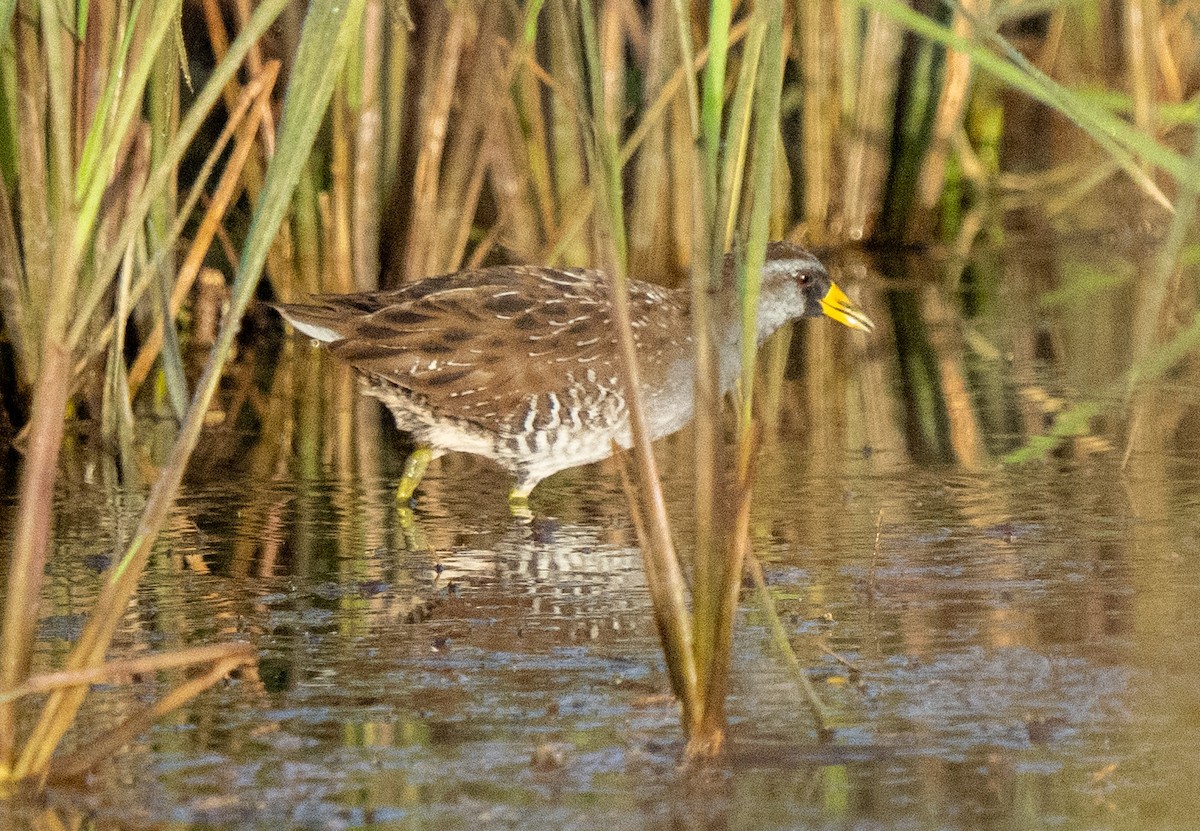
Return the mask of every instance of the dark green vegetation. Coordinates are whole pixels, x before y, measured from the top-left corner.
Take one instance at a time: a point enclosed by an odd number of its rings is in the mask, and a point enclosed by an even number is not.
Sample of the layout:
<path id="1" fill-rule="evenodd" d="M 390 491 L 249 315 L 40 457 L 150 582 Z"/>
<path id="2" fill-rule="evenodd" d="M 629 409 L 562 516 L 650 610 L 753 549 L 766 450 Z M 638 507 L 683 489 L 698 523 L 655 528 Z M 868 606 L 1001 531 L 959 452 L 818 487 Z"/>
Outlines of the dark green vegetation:
<path id="1" fill-rule="evenodd" d="M 1139 384 L 1183 367 L 1200 332 L 1178 264 L 1189 263 L 1200 153 L 1185 153 L 1200 111 L 1189 97 L 1195 35 L 1183 5 L 1072 3 L 1019 12 L 972 3 L 913 8 L 885 0 L 839 5 L 813 1 L 737 4 L 434 2 L 189 2 L 0 2 L 0 176 L 0 301 L 4 326 L 3 393 L 8 437 L 21 451 L 0 648 L 0 780 L 79 775 L 146 723 L 254 658 L 242 642 L 129 662 L 105 659 L 207 424 L 255 428 L 261 435 L 246 464 L 263 473 L 288 465 L 310 478 L 324 465 L 370 478 L 379 462 L 365 453 L 379 420 L 356 405 L 348 376 L 325 377 L 307 357 L 272 378 L 236 334 L 269 326 L 250 301 L 363 289 L 497 259 L 604 266 L 616 274 L 692 281 L 699 365 L 713 365 L 704 316 L 725 249 L 739 252 L 737 291 L 752 322 L 758 266 L 769 238 L 879 248 L 884 290 L 873 315 L 893 332 L 871 346 L 898 354 L 908 447 L 922 461 L 980 467 L 1001 456 L 1028 461 L 1104 425 L 1131 454 L 1158 440 L 1155 402 L 1144 400 Z M 757 571 L 748 527 L 758 453 L 782 413 L 823 414 L 831 379 L 860 345 L 832 332 L 805 332 L 805 398 L 782 385 L 788 335 L 773 340 L 763 361 L 748 351 L 731 419 L 724 420 L 710 371 L 698 390 L 693 511 L 686 558 L 677 555 L 649 447 L 639 441 L 631 492 L 656 616 L 692 757 L 722 749 L 734 614 L 744 567 Z M 891 288 L 915 279 L 903 252 L 924 247 L 956 259 L 1006 226 L 1050 227 L 1096 194 L 1127 203 L 1119 233 L 1154 230 L 1158 246 L 1124 274 L 1082 272 L 1051 286 L 1044 303 L 1069 304 L 1076 337 L 1121 338 L 1128 361 L 1102 388 L 1105 404 L 1082 400 L 1029 418 L 1004 445 L 987 446 L 976 425 L 1003 408 L 967 399 L 960 368 L 944 360 L 945 324 L 975 310 L 942 308 Z M 59 477 L 80 484 L 83 436 L 101 446 L 100 480 L 149 488 L 140 521 L 122 537 L 92 615 L 53 679 L 29 673 L 46 563 L 53 559 L 53 498 Z M 66 760 L 51 757 L 82 706 L 89 683 L 193 663 L 205 669 Z M 960 275 L 968 303 L 992 304 L 1008 290 L 1003 274 L 976 265 Z M 984 352 L 989 334 L 965 328 Z"/>

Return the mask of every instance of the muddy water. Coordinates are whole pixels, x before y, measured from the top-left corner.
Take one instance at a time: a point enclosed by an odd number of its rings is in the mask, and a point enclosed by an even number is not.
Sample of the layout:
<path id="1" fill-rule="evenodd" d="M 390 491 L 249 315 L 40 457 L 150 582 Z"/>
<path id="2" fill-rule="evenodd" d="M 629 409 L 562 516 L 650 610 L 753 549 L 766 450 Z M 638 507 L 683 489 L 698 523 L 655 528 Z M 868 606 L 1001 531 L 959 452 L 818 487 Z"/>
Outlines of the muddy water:
<path id="1" fill-rule="evenodd" d="M 505 517 L 502 492 L 470 493 L 490 472 L 470 461 L 432 475 L 452 498 L 418 515 L 412 528 L 389 507 L 390 479 L 351 494 L 335 482 L 268 484 L 283 507 L 278 554 L 267 573 L 231 574 L 232 505 L 254 482 L 186 497 L 121 638 L 127 649 L 163 648 L 239 636 L 260 647 L 260 674 L 223 685 L 159 726 L 117 761 L 94 792 L 55 790 L 50 802 L 122 825 L 188 827 L 485 827 L 704 828 L 877 827 L 1191 827 L 1196 814 L 1198 595 L 1195 504 L 1200 495 L 1197 459 L 1174 459 L 1170 482 L 1123 478 L 1107 460 L 1049 465 L 1032 474 L 931 472 L 902 464 L 878 473 L 882 454 L 846 459 L 841 474 L 782 477 L 765 485 L 754 532 L 779 612 L 834 716 L 834 739 L 820 745 L 780 658 L 772 652 L 756 600 L 745 600 L 739 632 L 730 761 L 709 773 L 687 776 L 676 770 L 679 733 L 648 613 L 640 562 L 610 477 L 601 474 L 548 484 L 559 504 L 603 502 L 588 521 L 540 516 L 529 525 Z M 58 609 L 43 620 L 43 656 L 61 655 L 96 584 L 105 547 L 82 536 L 64 543 L 81 556 L 52 575 Z M 125 711 L 150 691 L 98 690 L 92 724 Z M 1164 517 L 1140 515 L 1138 491 L 1166 497 L 1180 509 Z M 806 444 L 784 441 L 779 454 L 804 458 Z M 300 516 L 308 523 L 303 558 L 294 543 Z M 370 523 L 346 514 L 357 505 L 373 506 Z"/>
<path id="2" fill-rule="evenodd" d="M 821 744 L 781 658 L 772 650 L 759 601 L 748 591 L 740 612 L 729 758 L 709 772 L 679 771 L 680 733 L 650 618 L 640 562 L 614 470 L 601 466 L 560 474 L 534 492 L 532 522 L 507 514 L 504 477 L 482 461 L 450 457 L 434 465 L 410 517 L 390 501 L 399 463 L 389 455 L 375 477 L 345 476 L 323 466 L 305 476 L 209 475 L 187 487 L 118 641 L 124 654 L 237 638 L 259 648 L 259 670 L 221 685 L 155 727 L 84 788 L 54 788 L 46 801 L 65 823 L 88 817 L 95 827 L 387 829 L 1194 828 L 1200 813 L 1200 556 L 1200 452 L 1190 439 L 1188 405 L 1174 403 L 1172 427 L 1152 451 L 1137 448 L 1124 466 L 1116 435 L 1083 438 L 1043 462 L 1007 468 L 995 460 L 1023 441 L 1022 426 L 1042 418 L 1030 405 L 1056 393 L 1084 395 L 1095 366 L 1073 353 L 1052 367 L 1036 348 L 1038 324 L 1015 314 L 1023 302 L 1010 297 L 993 316 L 954 329 L 998 344 L 998 355 L 932 339 L 946 409 L 955 407 L 955 377 L 975 414 L 973 427 L 949 418 L 927 431 L 899 390 L 900 369 L 890 348 L 808 340 L 805 351 L 848 355 L 848 370 L 821 404 L 785 414 L 783 431 L 766 451 L 752 531 L 777 610 L 833 718 L 833 739 Z M 130 531 L 139 507 L 137 493 L 77 484 L 63 495 L 37 658 L 44 667 L 59 661 L 74 638 L 117 537 Z M 98 688 L 83 728 L 109 723 L 180 678 L 168 674 L 134 687 Z M 661 446 L 676 523 L 687 525 L 687 445 L 685 436 Z M 958 462 L 936 460 L 938 431 Z M 1175 403 L 1190 397 L 1176 387 L 1162 393 Z M 31 822 L 38 806 L 24 806 L 19 820 Z"/>

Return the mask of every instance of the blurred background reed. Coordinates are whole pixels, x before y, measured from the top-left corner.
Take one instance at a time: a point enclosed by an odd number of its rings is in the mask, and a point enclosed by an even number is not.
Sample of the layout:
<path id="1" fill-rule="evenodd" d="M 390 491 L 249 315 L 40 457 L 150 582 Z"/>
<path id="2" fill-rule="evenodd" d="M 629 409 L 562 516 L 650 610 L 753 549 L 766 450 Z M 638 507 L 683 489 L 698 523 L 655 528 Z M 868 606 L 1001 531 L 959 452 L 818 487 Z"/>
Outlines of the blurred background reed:
<path id="1" fill-rule="evenodd" d="M 377 476 L 385 433 L 376 405 L 355 397 L 353 376 L 304 349 L 272 372 L 279 351 L 296 347 L 254 300 L 369 289 L 495 261 L 580 265 L 610 262 L 602 245 L 618 223 L 627 273 L 675 285 L 737 237 L 738 205 L 765 207 L 763 234 L 816 246 L 881 325 L 869 346 L 827 326 L 776 337 L 766 346 L 756 414 L 765 441 L 780 424 L 806 423 L 813 446 L 904 446 L 919 460 L 970 466 L 1161 439 L 1160 408 L 1142 398 L 1139 382 L 1195 369 L 1188 357 L 1200 334 L 1192 284 L 1179 274 L 1196 261 L 1192 219 L 1200 174 L 1195 3 L 1107 2 L 733 2 L 720 22 L 717 4 L 633 0 L 484 2 L 174 0 L 10 0 L 0 3 L 0 433 L 9 448 L 4 471 L 21 492 L 8 560 L 0 690 L 25 685 L 43 567 L 52 550 L 54 488 L 145 484 L 148 495 L 144 520 L 118 558 L 93 628 L 65 665 L 80 673 L 101 666 L 112 631 L 189 464 L 198 481 L 235 461 L 262 474 Z M 1050 261 L 1057 234 L 1129 239 L 1130 261 L 1100 271 L 1082 266 L 1037 285 L 1010 284 L 1000 261 L 966 257 L 1017 227 L 1033 233 L 1030 258 Z M 1100 349 L 1118 365 L 1078 400 L 1031 383 L 1014 391 L 986 381 L 995 361 L 1085 354 Z M 0 771 L 21 776 L 42 773 L 85 688 L 52 696 L 30 743 L 16 735 L 16 698 L 0 698 Z M 982 309 L 1032 298 L 1070 310 L 1064 331 L 1032 334 L 1016 351 L 999 350 Z M 908 290 L 925 278 L 915 255 L 963 263 L 951 308 L 939 293 Z M 779 73 L 778 100 L 755 151 L 747 125 L 763 114 L 762 90 L 743 84 L 761 66 Z M 246 526 L 272 522 L 271 497 L 248 495 Z M 723 182 L 724 203 L 698 201 L 697 170 Z M 850 394 L 829 396 L 848 366 L 862 379 Z M 964 338 L 979 360 L 971 366 L 947 357 Z M 266 558 L 243 534 L 234 562 Z M 889 393 L 883 361 L 894 360 L 901 383 Z M 1101 214 L 1086 209 L 1098 200 L 1122 209 Z M 1014 394 L 1024 419 L 1005 416 Z M 769 7 L 773 29 L 754 28 Z"/>

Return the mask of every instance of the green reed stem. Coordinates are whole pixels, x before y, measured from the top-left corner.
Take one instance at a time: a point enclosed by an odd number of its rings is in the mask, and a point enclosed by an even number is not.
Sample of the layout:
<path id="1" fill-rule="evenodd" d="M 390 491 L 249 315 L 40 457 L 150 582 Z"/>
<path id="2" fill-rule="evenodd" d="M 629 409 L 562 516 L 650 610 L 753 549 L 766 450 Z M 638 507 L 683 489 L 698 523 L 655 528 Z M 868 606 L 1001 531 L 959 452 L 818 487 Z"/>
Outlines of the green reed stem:
<path id="1" fill-rule="evenodd" d="M 1176 202 L 1176 209 L 1167 238 L 1158 254 L 1146 297 L 1140 305 L 1135 325 L 1133 363 L 1123 378 L 1109 385 L 1095 398 L 1078 402 L 1057 416 L 1053 426 L 1047 433 L 1029 438 L 1025 444 L 1005 456 L 1002 461 L 1013 464 L 1044 458 L 1066 439 L 1084 434 L 1091 428 L 1091 420 L 1106 410 L 1103 400 L 1119 397 L 1128 405 L 1138 385 L 1160 378 L 1200 346 L 1200 314 L 1195 315 L 1189 324 L 1168 341 L 1155 347 L 1154 341 L 1162 311 L 1167 301 L 1170 278 L 1179 266 L 1184 243 L 1193 229 L 1200 189 L 1200 182 L 1193 180 L 1182 187 Z M 1190 162 L 1200 167 L 1200 132 L 1193 138 Z M 1126 449 L 1126 457 L 1134 448 L 1136 434 L 1132 429 Z M 1197 127 L 1200 131 L 1200 114 L 1197 114 Z"/>
<path id="2" fill-rule="evenodd" d="M 1132 395 L 1133 389 L 1142 378 L 1145 371 L 1153 366 L 1149 359 L 1158 328 L 1168 297 L 1168 288 L 1179 262 L 1180 253 L 1188 237 L 1194 230 L 1194 220 L 1200 195 L 1200 179 L 1192 178 L 1182 183 L 1175 203 L 1176 211 L 1171 223 L 1167 238 L 1155 259 L 1155 265 L 1145 297 L 1138 305 L 1138 315 L 1135 323 L 1133 361 L 1127 385 L 1127 397 Z M 1200 111 L 1195 120 L 1190 161 L 1200 170 Z"/>
<path id="3" fill-rule="evenodd" d="M 70 118 L 72 100 L 71 77 L 71 54 L 65 46 L 57 5 L 53 0 L 40 0 L 40 10 L 48 92 L 49 116 L 50 179 L 54 208 L 61 214 L 70 212 L 72 203 L 70 172 L 72 165 L 72 134 Z"/>
<path id="4" fill-rule="evenodd" d="M 109 283 L 128 243 L 140 230 L 155 197 L 169 182 L 188 149 L 196 137 L 209 113 L 220 98 L 227 84 L 232 80 L 250 51 L 288 4 L 290 0 L 263 0 L 217 66 L 181 121 L 160 163 L 152 168 L 140 194 L 127 209 L 114 243 L 105 251 L 96 252 L 99 263 L 93 280 L 77 311 L 68 341 L 72 348 L 77 348 L 88 328 L 89 322 L 109 288 Z"/>
<path id="5" fill-rule="evenodd" d="M 39 601 L 49 549 L 53 491 L 64 428 L 64 418 L 71 380 L 71 353 L 64 342 L 80 264 L 79 252 L 70 244 L 75 218 L 67 176 L 69 161 L 69 131 L 52 142 L 51 163 L 38 172 L 52 183 L 45 195 L 52 201 L 54 234 L 47 259 L 47 274 L 32 277 L 49 281 L 38 372 L 29 427 L 30 445 L 21 469 L 17 514 L 14 523 L 0 655 L 0 690 L 18 686 L 27 672 L 35 634 Z M 41 12 L 49 76 L 51 123 L 67 122 L 63 83 L 66 72 L 56 6 L 43 0 Z M 11 706 L 0 704 L 0 780 L 11 776 L 16 743 L 15 712 Z"/>
<path id="6" fill-rule="evenodd" d="M 156 252 L 154 273 L 150 276 L 155 286 L 163 336 L 161 355 L 161 365 L 173 414 L 178 421 L 186 414 L 188 391 L 180 344 L 170 307 L 176 264 L 174 240 L 169 239 L 174 213 L 178 200 L 176 176 L 170 176 L 152 200 L 147 225 L 148 246 Z M 147 89 L 150 130 L 150 169 L 161 164 L 178 121 L 179 68 L 175 51 L 164 47 L 159 52 Z"/>
<path id="7" fill-rule="evenodd" d="M 672 688 L 681 704 L 684 733 L 692 734 L 698 715 L 698 680 L 694 658 L 693 630 L 686 603 L 686 585 L 673 542 L 657 467 L 651 446 L 631 325 L 627 282 L 624 265 L 627 252 L 624 230 L 620 161 L 614 125 L 607 124 L 602 68 L 591 0 L 580 0 L 584 49 L 589 69 L 588 84 L 591 102 L 597 199 L 605 207 L 603 228 L 611 235 L 614 315 L 621 352 L 634 453 L 637 463 L 641 506 L 650 545 L 643 548 L 643 563 Z"/>
<path id="8" fill-rule="evenodd" d="M 696 739 L 696 750 L 709 754 L 723 746 L 725 726 L 724 702 L 728 692 L 732 655 L 732 638 L 744 564 L 750 548 L 749 519 L 753 474 L 753 450 L 756 440 L 752 414 L 753 379 L 757 354 L 757 314 L 760 284 L 772 207 L 772 181 L 778 136 L 782 71 L 782 6 L 780 0 L 769 0 L 755 4 L 747 43 L 762 42 L 761 65 L 755 72 L 741 72 L 740 81 L 753 87 L 755 137 L 752 161 L 749 233 L 743 258 L 736 263 L 741 324 L 741 405 L 739 409 L 736 470 L 726 472 L 737 507 L 733 521 L 725 524 L 729 532 L 723 549 L 710 565 L 712 584 L 711 608 L 705 615 L 708 630 L 701 630 L 697 640 L 706 639 L 711 649 L 709 672 L 705 679 L 703 727 Z M 752 97 L 748 91 L 738 90 L 744 99 Z M 738 149 L 727 144 L 727 152 L 736 153 Z"/>
<path id="9" fill-rule="evenodd" d="M 140 521 L 125 555 L 108 572 L 91 618 L 66 663 L 67 671 L 99 665 L 144 569 L 176 493 L 232 347 L 242 317 L 251 301 L 273 240 L 288 209 L 290 199 L 312 147 L 346 55 L 358 33 L 364 0 L 313 0 L 308 9 L 284 107 L 276 153 L 271 162 L 251 223 L 227 314 L 166 465 L 150 493 Z M 46 771 L 52 753 L 76 716 L 88 688 L 75 687 L 54 692 L 45 704 L 41 716 L 11 775 L 19 779 Z"/>
<path id="10" fill-rule="evenodd" d="M 710 6 L 708 57 L 704 70 L 692 181 L 692 231 L 693 243 L 690 290 L 695 374 L 694 458 L 695 462 L 693 605 L 697 675 L 700 691 L 707 689 L 713 650 L 711 635 L 722 555 L 716 542 L 716 526 L 720 519 L 717 502 L 721 451 L 718 417 L 720 410 L 719 369 L 712 296 L 722 276 L 723 240 L 715 233 L 719 164 L 722 134 L 724 88 L 732 12 L 729 0 L 718 0 Z M 681 19 L 678 26 L 689 27 L 691 22 Z"/>
<path id="11" fill-rule="evenodd" d="M 755 86 L 755 136 L 751 191 L 753 200 L 751 210 L 744 268 L 740 269 L 739 298 L 741 313 L 741 409 L 739 421 L 739 443 L 744 447 L 749 438 L 752 413 L 752 398 L 757 352 L 757 316 L 762 268 L 764 264 L 772 209 L 772 187 L 779 130 L 783 62 L 782 49 L 782 9 L 780 0 L 768 0 L 755 6 L 755 18 L 765 35 L 761 69 L 758 73 Z"/>
<path id="12" fill-rule="evenodd" d="M 1005 53 L 997 56 L 987 44 L 957 35 L 953 30 L 918 12 L 898 0 L 857 0 L 865 8 L 879 10 L 915 33 L 968 55 L 977 67 L 1027 95 L 1056 109 L 1082 129 L 1119 163 L 1126 172 L 1147 194 L 1169 209 L 1170 202 L 1158 187 L 1140 168 L 1135 154 L 1166 171 L 1181 184 L 1200 175 L 1200 170 L 1183 156 L 1140 130 L 1093 100 L 1063 86 L 1038 69 L 998 34 L 977 23 L 975 28 Z M 974 22 L 976 17 L 959 6 L 960 11 Z"/>
<path id="13" fill-rule="evenodd" d="M 0 0 L 0 43 L 6 43 L 11 29 L 13 18 L 18 0 Z"/>
<path id="14" fill-rule="evenodd" d="M 709 33 L 709 59 L 705 69 L 700 116 L 700 129 L 701 155 L 703 162 L 703 180 L 706 185 L 705 215 L 710 219 L 714 218 L 716 189 L 721 142 L 724 90 L 729 43 L 729 35 L 732 19 L 732 10 L 730 0 L 716 0 L 710 6 Z M 709 259 L 715 263 L 716 255 Z"/>
<path id="15" fill-rule="evenodd" d="M 114 71 L 109 74 L 86 137 L 76 171 L 74 187 L 76 199 L 82 201 L 85 197 L 88 184 L 95 175 L 102 147 L 115 139 L 110 129 L 110 114 L 125 77 L 124 72 Z M 123 67 L 126 62 L 133 40 L 142 0 L 134 0 L 133 6 L 125 22 L 118 50 L 111 58 L 113 67 Z"/>
<path id="16" fill-rule="evenodd" d="M 722 251 L 729 249 L 732 244 L 748 154 L 752 111 L 755 105 L 756 76 L 759 70 L 765 27 L 761 25 L 752 25 L 747 33 L 738 79 L 731 104 L 724 146 L 724 162 L 719 190 L 719 199 L 713 226 L 718 229 Z"/>
<path id="17" fill-rule="evenodd" d="M 682 69 L 685 84 L 690 126 L 693 139 L 698 138 L 700 133 L 699 92 L 695 75 L 692 68 L 695 64 L 694 55 L 694 47 L 691 35 L 690 9 L 684 0 L 674 0 L 675 26 L 680 48 Z"/>
<path id="18" fill-rule="evenodd" d="M 159 51 L 175 21 L 181 0 L 155 3 L 151 21 L 142 46 L 143 50 L 128 75 L 128 82 L 121 95 L 111 135 L 115 137 L 126 137 L 136 118 L 141 116 L 145 91 Z M 101 199 L 124 143 L 119 140 L 105 142 L 98 156 L 98 161 L 84 185 L 74 237 L 74 248 L 79 258 L 92 243 L 93 233 L 100 216 Z"/>

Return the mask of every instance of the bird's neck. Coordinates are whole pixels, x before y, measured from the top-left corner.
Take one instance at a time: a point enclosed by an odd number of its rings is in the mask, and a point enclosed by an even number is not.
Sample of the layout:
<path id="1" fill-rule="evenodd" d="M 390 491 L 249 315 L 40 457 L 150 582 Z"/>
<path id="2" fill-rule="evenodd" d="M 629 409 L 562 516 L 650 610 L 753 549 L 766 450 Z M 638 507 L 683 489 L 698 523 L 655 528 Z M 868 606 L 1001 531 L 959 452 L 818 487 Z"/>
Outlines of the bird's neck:
<path id="1" fill-rule="evenodd" d="M 727 392 L 734 384 L 741 373 L 742 323 L 739 311 L 733 310 L 721 315 L 718 331 L 720 335 L 717 344 L 718 351 L 720 386 L 722 392 Z M 756 317 L 756 350 L 772 334 L 792 319 L 795 315 L 782 314 L 778 305 L 767 302 L 759 303 L 758 313 Z"/>

